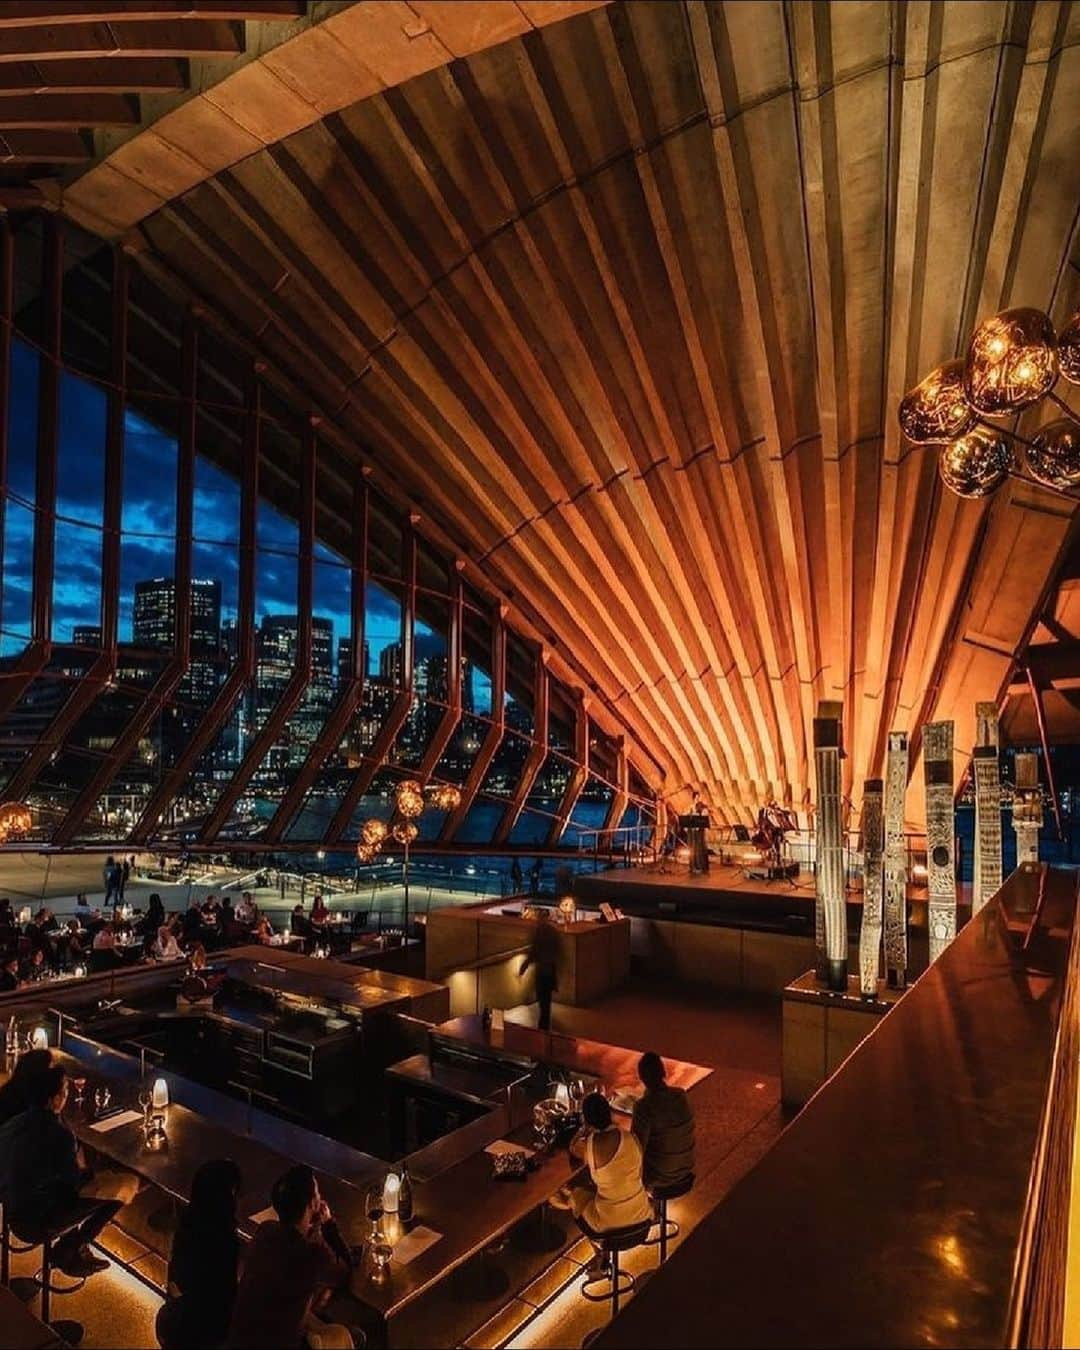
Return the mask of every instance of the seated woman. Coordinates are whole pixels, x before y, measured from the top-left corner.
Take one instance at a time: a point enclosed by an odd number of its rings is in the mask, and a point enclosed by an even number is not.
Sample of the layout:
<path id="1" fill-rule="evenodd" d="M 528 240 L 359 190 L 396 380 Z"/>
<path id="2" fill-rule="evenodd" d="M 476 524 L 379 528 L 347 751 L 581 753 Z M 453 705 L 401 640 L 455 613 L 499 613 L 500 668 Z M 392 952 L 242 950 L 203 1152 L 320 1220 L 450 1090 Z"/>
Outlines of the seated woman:
<path id="1" fill-rule="evenodd" d="M 585 1160 L 589 1170 L 590 1182 L 571 1185 L 561 1193 L 562 1202 L 589 1231 L 598 1233 L 634 1224 L 652 1218 L 652 1208 L 642 1183 L 642 1151 L 635 1136 L 613 1125 L 610 1104 L 600 1093 L 589 1093 L 582 1102 L 583 1126 L 570 1145 L 571 1155 Z"/>
<path id="2" fill-rule="evenodd" d="M 138 922 L 138 929 L 140 936 L 149 939 L 155 939 L 162 925 L 166 922 L 166 916 L 161 896 L 157 893 L 153 893 L 149 896 L 147 911 Z"/>
<path id="3" fill-rule="evenodd" d="M 241 1172 L 231 1159 L 216 1159 L 201 1164 L 193 1179 L 190 1202 L 182 1214 L 173 1242 L 168 1271 L 169 1298 L 160 1312 L 156 1328 L 161 1346 L 166 1350 L 178 1347 L 207 1350 L 221 1346 L 227 1336 L 237 1289 L 240 1244 L 236 1229 L 236 1206 L 241 1183 Z"/>
<path id="4" fill-rule="evenodd" d="M 255 943 L 270 944 L 275 936 L 273 928 L 265 916 L 260 915 L 255 921 L 251 934 L 251 938 Z"/>
<path id="5" fill-rule="evenodd" d="M 317 893 L 314 900 L 310 920 L 311 924 L 316 925 L 321 925 L 327 922 L 330 916 L 330 912 L 325 903 L 321 893 Z"/>
<path id="6" fill-rule="evenodd" d="M 184 953 L 177 940 L 169 923 L 164 923 L 159 927 L 157 937 L 151 948 L 151 954 L 155 959 L 163 961 L 183 959 Z"/>

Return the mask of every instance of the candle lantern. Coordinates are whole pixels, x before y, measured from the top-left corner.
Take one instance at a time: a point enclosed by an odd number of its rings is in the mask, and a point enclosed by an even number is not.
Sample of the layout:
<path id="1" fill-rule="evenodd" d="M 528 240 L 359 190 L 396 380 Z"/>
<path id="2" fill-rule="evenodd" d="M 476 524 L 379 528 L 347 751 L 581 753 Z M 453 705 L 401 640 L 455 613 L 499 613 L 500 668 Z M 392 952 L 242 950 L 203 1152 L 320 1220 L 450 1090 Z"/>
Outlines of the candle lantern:
<path id="1" fill-rule="evenodd" d="M 152 1105 L 154 1109 L 163 1109 L 169 1105 L 169 1095 L 167 1083 L 165 1079 L 160 1077 L 155 1080 L 152 1090 Z"/>

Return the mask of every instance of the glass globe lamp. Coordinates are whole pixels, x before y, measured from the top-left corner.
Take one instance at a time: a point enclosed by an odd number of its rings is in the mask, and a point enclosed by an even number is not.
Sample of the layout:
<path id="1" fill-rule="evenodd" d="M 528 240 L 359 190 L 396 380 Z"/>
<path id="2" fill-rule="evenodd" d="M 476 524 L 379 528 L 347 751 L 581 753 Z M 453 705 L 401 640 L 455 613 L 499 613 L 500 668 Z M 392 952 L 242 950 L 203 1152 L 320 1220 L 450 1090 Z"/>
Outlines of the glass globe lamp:
<path id="1" fill-rule="evenodd" d="M 455 809 L 461 802 L 461 792 L 457 786 L 450 784 L 438 784 L 431 788 L 429 795 L 430 804 L 437 809 L 448 811 Z"/>
<path id="2" fill-rule="evenodd" d="M 1008 310 L 984 321 L 975 330 L 970 340 L 964 370 L 964 386 L 967 399 L 976 412 L 986 416 L 1003 416 L 1015 413 L 1039 400 L 1052 388 L 1058 374 L 1058 361 L 1054 331 L 1047 314 L 1027 307 Z"/>
<path id="3" fill-rule="evenodd" d="M 408 820 L 418 817 L 424 809 L 424 799 L 421 784 L 415 780 L 408 779 L 401 782 L 396 788 L 395 797 L 397 812 Z"/>
<path id="4" fill-rule="evenodd" d="M 388 828 L 385 822 L 376 818 L 369 818 L 364 823 L 361 829 L 361 841 L 369 846 L 377 849 L 385 839 L 388 832 Z"/>
<path id="5" fill-rule="evenodd" d="M 915 444 L 950 442 L 963 435 L 975 425 L 976 415 L 967 400 L 964 389 L 964 362 L 953 359 L 936 368 L 906 395 L 900 405 L 898 417 L 903 434 Z"/>
<path id="6" fill-rule="evenodd" d="M 1080 384 L 1080 310 L 1078 310 L 1060 331 L 1057 340 L 1057 356 L 1060 373 L 1069 383 Z"/>
<path id="7" fill-rule="evenodd" d="M 17 839 L 24 836 L 30 831 L 32 824 L 32 819 L 29 807 L 23 803 L 15 801 L 11 801 L 0 804 L 0 842 L 5 842 L 9 839 Z"/>
<path id="8" fill-rule="evenodd" d="M 979 428 L 943 447 L 939 461 L 939 471 L 943 484 L 958 496 L 969 499 L 981 499 L 993 493 L 1006 478 L 1012 463 L 1012 452 L 1005 438 Z"/>
<path id="9" fill-rule="evenodd" d="M 1040 483 L 1055 489 L 1066 489 L 1080 486 L 1080 426 L 1065 418 L 1049 423 L 1040 429 L 1026 448 L 1026 459 L 1029 470 Z"/>
<path id="10" fill-rule="evenodd" d="M 398 842 L 404 845 L 409 845 L 415 840 L 419 832 L 417 825 L 410 820 L 404 820 L 396 824 L 392 829 L 393 836 Z"/>

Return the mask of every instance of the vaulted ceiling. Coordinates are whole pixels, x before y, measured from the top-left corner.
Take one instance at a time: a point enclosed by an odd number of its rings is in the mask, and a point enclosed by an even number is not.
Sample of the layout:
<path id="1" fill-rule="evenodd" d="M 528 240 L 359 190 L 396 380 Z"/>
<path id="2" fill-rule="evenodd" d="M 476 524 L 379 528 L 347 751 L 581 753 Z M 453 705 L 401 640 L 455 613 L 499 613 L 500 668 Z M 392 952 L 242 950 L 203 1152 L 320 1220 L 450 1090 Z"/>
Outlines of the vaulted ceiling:
<path id="1" fill-rule="evenodd" d="M 812 787 L 812 720 L 818 699 L 844 701 L 847 790 L 880 773 L 887 730 L 955 717 L 959 770 L 973 744 L 975 700 L 1002 697 L 1070 539 L 1074 503 L 1016 478 L 988 503 L 962 501 L 939 486 L 934 452 L 903 443 L 894 419 L 899 396 L 928 368 L 961 351 L 975 321 L 1010 304 L 1042 306 L 1059 323 L 1080 303 L 1079 5 L 948 0 L 944 3 L 626 3 L 548 6 L 497 0 L 473 4 L 353 5 L 342 50 L 363 56 L 373 87 L 318 111 L 319 62 L 294 63 L 292 86 L 314 112 L 297 131 L 265 111 L 254 144 L 234 146 L 227 167 L 169 178 L 167 155 L 135 138 L 67 191 L 63 207 L 83 224 L 126 240 L 143 262 L 196 298 L 252 343 L 390 492 L 411 503 L 530 624 L 591 693 L 597 718 L 628 733 L 646 776 L 679 804 L 701 789 L 721 815 L 741 819 L 771 795 L 803 805 Z M 401 82 L 401 40 L 437 42 L 444 55 Z M 245 96 L 234 89 L 228 122 L 245 126 Z M 378 76 L 381 51 L 398 51 L 398 70 Z M 364 23 L 381 24 L 382 44 L 363 44 Z"/>

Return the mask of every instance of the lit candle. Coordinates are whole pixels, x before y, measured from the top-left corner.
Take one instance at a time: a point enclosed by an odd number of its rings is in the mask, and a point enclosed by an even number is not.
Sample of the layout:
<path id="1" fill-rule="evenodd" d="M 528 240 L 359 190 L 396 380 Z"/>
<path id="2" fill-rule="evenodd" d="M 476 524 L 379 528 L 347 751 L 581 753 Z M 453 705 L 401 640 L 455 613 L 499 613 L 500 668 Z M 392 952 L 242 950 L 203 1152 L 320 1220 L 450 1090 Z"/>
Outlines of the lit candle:
<path id="1" fill-rule="evenodd" d="M 167 1107 L 169 1103 L 169 1095 L 166 1080 L 159 1078 L 155 1080 L 152 1089 L 152 1105 L 155 1109 Z"/>
<path id="2" fill-rule="evenodd" d="M 384 1186 L 383 1199 L 384 1214 L 397 1214 L 399 1205 L 400 1177 L 392 1172 L 387 1175 Z"/>
<path id="3" fill-rule="evenodd" d="M 556 1101 L 563 1105 L 569 1107 L 570 1103 L 570 1094 L 568 1085 L 565 1083 L 560 1083 L 556 1085 L 554 1097 Z"/>
<path id="4" fill-rule="evenodd" d="M 42 1026 L 38 1026 L 33 1031 L 31 1037 L 31 1044 L 33 1049 L 38 1050 L 48 1049 L 48 1034 L 46 1028 Z"/>

